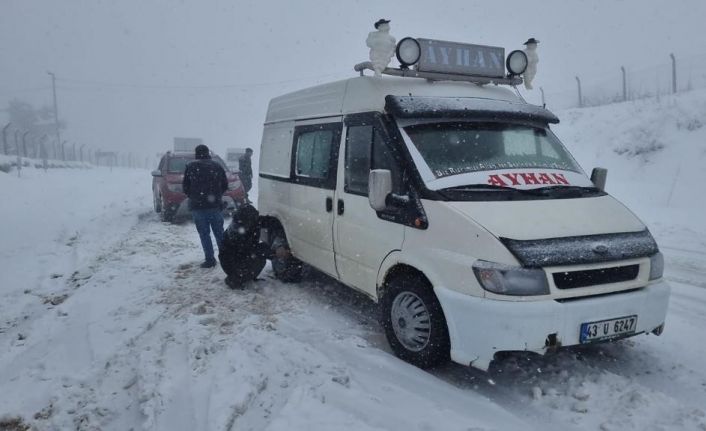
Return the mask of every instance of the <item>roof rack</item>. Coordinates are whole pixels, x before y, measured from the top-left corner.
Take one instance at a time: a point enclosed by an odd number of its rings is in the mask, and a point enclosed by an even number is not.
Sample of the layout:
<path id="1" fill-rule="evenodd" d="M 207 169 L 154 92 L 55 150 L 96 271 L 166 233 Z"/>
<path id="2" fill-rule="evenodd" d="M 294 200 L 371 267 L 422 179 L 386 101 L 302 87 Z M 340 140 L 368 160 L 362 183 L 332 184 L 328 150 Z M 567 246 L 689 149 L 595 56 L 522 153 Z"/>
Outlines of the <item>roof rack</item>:
<path id="1" fill-rule="evenodd" d="M 424 72 L 411 69 L 393 68 L 388 67 L 384 69 L 382 73 L 386 75 L 401 77 L 405 77 L 422 78 L 431 81 L 460 81 L 473 83 L 479 85 L 487 85 L 487 84 L 516 86 L 522 84 L 523 80 L 520 76 L 493 77 L 489 77 L 432 72 Z M 354 70 L 360 73 L 360 76 L 364 76 L 364 71 L 369 70 L 374 71 L 371 61 L 369 61 L 359 63 L 354 66 Z"/>

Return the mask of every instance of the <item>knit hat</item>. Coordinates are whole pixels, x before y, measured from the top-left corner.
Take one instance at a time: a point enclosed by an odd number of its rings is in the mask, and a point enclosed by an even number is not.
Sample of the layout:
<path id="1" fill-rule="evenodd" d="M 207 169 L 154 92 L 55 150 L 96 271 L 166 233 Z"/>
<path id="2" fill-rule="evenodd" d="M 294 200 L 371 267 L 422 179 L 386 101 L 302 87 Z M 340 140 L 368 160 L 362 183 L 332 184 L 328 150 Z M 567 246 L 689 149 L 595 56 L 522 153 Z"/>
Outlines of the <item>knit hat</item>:
<path id="1" fill-rule="evenodd" d="M 208 147 L 205 145 L 201 144 L 195 147 L 195 155 L 196 159 L 209 159 L 210 157 L 210 151 Z"/>

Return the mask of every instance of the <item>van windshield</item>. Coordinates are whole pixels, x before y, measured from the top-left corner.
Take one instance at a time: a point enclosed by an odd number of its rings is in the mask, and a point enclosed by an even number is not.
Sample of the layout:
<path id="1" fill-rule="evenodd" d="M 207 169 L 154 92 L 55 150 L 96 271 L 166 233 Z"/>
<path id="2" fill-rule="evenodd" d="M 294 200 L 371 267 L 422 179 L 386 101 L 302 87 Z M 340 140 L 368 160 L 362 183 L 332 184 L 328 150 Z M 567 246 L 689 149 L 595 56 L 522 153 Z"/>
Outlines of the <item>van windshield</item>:
<path id="1" fill-rule="evenodd" d="M 437 179 L 455 175 L 485 171 L 495 171 L 533 169 L 546 169 L 575 172 L 582 174 L 582 170 L 556 137 L 546 129 L 518 124 L 462 122 L 439 122 L 411 125 L 403 128 L 433 175 Z"/>

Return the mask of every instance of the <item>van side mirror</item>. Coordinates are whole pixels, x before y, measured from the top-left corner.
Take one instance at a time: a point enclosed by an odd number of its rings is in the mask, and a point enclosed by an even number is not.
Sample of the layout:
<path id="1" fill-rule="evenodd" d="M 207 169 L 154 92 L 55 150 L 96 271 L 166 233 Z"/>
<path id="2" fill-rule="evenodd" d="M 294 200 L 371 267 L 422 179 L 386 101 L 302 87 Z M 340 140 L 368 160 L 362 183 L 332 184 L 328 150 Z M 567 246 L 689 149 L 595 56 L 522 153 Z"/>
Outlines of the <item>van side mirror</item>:
<path id="1" fill-rule="evenodd" d="M 590 179 L 596 188 L 602 191 L 605 191 L 605 187 L 607 178 L 607 169 L 597 167 L 592 170 L 592 173 Z"/>
<path id="2" fill-rule="evenodd" d="M 370 171 L 369 176 L 369 194 L 368 194 L 370 206 L 376 211 L 384 211 L 387 207 L 386 201 L 388 196 L 392 193 L 392 175 L 390 170 L 380 169 L 375 169 Z"/>
<path id="3" fill-rule="evenodd" d="M 161 177 L 162 175 L 160 170 L 153 170 L 151 173 L 152 176 L 155 177 Z"/>

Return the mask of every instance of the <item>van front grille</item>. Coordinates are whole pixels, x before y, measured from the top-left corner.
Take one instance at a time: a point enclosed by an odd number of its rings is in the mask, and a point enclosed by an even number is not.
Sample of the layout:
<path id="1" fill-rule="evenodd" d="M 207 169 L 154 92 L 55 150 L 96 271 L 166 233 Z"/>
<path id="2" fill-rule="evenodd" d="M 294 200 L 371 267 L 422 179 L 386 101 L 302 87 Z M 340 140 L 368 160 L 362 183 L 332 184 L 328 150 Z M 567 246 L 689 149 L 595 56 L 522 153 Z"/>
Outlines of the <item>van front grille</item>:
<path id="1" fill-rule="evenodd" d="M 622 282 L 628 281 L 636 279 L 639 272 L 639 264 L 609 268 L 564 272 L 557 272 L 552 274 L 556 287 L 560 289 L 568 289 Z"/>

